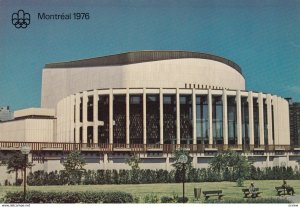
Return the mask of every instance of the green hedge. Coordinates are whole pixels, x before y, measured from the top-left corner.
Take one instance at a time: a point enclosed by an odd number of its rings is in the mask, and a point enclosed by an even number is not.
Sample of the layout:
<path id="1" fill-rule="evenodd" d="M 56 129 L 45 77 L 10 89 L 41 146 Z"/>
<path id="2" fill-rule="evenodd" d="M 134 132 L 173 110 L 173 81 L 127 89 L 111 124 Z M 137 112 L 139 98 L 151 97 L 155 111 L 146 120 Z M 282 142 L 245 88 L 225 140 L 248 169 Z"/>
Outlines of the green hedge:
<path id="1" fill-rule="evenodd" d="M 32 191 L 28 191 L 26 195 L 26 203 L 133 203 L 133 197 L 131 194 L 123 192 L 66 192 L 48 192 Z M 24 203 L 23 198 L 23 192 L 8 192 L 4 198 L 4 203 Z"/>
<path id="2" fill-rule="evenodd" d="M 168 171 L 163 169 L 157 170 L 142 169 L 137 171 L 127 170 L 99 170 L 95 171 L 91 170 L 75 172 L 72 176 L 69 176 L 66 171 L 54 171 L 49 173 L 42 171 L 38 171 L 29 174 L 27 181 L 29 185 L 35 186 L 54 185 L 79 184 L 89 185 L 104 184 L 136 184 L 159 183 L 176 183 L 176 175 L 175 170 Z M 245 179 L 258 180 L 275 180 L 286 179 L 291 180 L 296 179 L 300 179 L 300 171 L 298 167 L 294 169 L 290 167 L 270 167 L 262 169 L 251 166 L 250 175 Z M 208 182 L 231 181 L 235 181 L 229 170 L 223 175 L 210 169 L 197 169 L 195 168 L 190 170 L 186 176 L 186 182 Z"/>
<path id="3" fill-rule="evenodd" d="M 178 195 L 173 195 L 173 197 L 165 196 L 161 197 L 161 203 L 186 203 L 188 202 L 188 198 L 186 197 L 182 198 L 184 197 L 178 197 Z"/>

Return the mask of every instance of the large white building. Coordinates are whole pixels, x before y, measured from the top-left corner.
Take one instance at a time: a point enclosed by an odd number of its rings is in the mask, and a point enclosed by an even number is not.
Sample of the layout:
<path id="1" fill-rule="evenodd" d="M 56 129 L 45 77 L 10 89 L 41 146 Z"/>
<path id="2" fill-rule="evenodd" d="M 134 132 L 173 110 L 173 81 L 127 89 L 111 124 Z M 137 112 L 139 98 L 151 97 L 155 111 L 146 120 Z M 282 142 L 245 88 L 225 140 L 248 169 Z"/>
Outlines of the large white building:
<path id="1" fill-rule="evenodd" d="M 91 159 L 99 159 L 99 161 L 91 164 L 91 168 L 103 164 L 104 168 L 126 168 L 125 159 L 131 153 L 138 153 L 146 160 L 142 167 L 157 168 L 169 168 L 172 161 L 171 155 L 175 148 L 184 147 L 189 149 L 193 155 L 195 166 L 207 165 L 211 155 L 217 151 L 231 149 L 246 153 L 250 156 L 259 157 L 256 165 L 265 166 L 278 165 L 282 163 L 289 165 L 294 165 L 299 150 L 290 146 L 289 121 L 289 106 L 286 100 L 275 95 L 260 92 L 246 91 L 245 86 L 245 79 L 239 66 L 228 59 L 204 53 L 181 51 L 137 51 L 95 58 L 66 62 L 46 64 L 43 70 L 41 109 L 27 109 L 15 112 L 15 120 L 0 124 L 0 130 L 1 150 L 8 150 L 13 147 L 18 148 L 21 142 L 31 142 L 33 160 L 36 152 L 44 151 L 44 163 L 54 162 L 55 158 L 50 159 L 52 151 L 61 152 L 75 149 L 79 149 L 90 154 Z M 57 159 L 59 164 L 60 157 L 55 155 Z M 40 168 L 49 169 L 45 166 Z"/>

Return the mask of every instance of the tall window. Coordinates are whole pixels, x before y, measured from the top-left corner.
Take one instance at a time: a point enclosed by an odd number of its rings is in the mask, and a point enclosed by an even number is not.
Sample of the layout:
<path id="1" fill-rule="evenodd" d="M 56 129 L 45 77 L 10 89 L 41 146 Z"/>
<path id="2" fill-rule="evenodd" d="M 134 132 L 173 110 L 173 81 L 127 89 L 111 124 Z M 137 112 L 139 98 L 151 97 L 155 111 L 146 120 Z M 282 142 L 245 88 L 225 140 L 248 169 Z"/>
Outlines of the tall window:
<path id="1" fill-rule="evenodd" d="M 213 140 L 214 144 L 223 144 L 223 109 L 222 96 L 214 96 L 213 94 L 212 99 L 212 113 L 213 131 Z"/>
<path id="2" fill-rule="evenodd" d="M 245 146 L 246 143 L 248 145 L 250 143 L 249 136 L 249 113 L 248 102 L 247 97 L 241 97 L 241 106 L 242 128 L 242 142 Z"/>
<path id="3" fill-rule="evenodd" d="M 98 143 L 107 144 L 109 143 L 109 95 L 100 95 L 98 99 L 98 121 L 102 122 L 102 125 L 98 126 Z"/>
<path id="4" fill-rule="evenodd" d="M 82 143 L 83 143 L 83 129 L 81 126 L 79 129 L 79 142 Z"/>
<path id="5" fill-rule="evenodd" d="M 130 132 L 130 143 L 133 144 L 142 144 L 143 142 L 143 96 L 141 95 L 130 95 L 130 120 L 129 124 Z"/>
<path id="6" fill-rule="evenodd" d="M 164 140 L 164 144 L 176 144 L 176 95 L 164 95 L 163 98 L 163 122 L 164 130 L 163 128 Z"/>
<path id="7" fill-rule="evenodd" d="M 147 128 L 146 132 L 147 136 L 147 143 L 150 144 L 159 144 L 160 142 L 160 108 L 159 95 L 146 94 L 146 120 Z"/>
<path id="8" fill-rule="evenodd" d="M 236 119 L 237 115 L 236 110 L 236 104 L 235 97 L 233 96 L 228 96 L 227 99 L 227 112 L 228 130 L 228 143 L 231 144 L 237 144 L 237 140 L 236 125 Z"/>
<path id="9" fill-rule="evenodd" d="M 207 144 L 209 143 L 208 139 L 208 100 L 206 95 L 202 95 L 200 96 L 196 96 L 196 128 L 197 144 Z"/>
<path id="10" fill-rule="evenodd" d="M 274 122 L 275 122 L 274 119 L 274 108 L 273 103 L 271 107 L 272 113 L 272 139 L 274 144 L 275 142 L 275 135 Z"/>
<path id="11" fill-rule="evenodd" d="M 263 107 L 264 123 L 264 144 L 267 145 L 268 145 L 268 119 L 267 106 L 266 99 L 263 99 Z"/>
<path id="12" fill-rule="evenodd" d="M 80 101 L 80 122 L 84 121 L 83 120 L 83 99 L 81 96 Z"/>
<path id="13" fill-rule="evenodd" d="M 254 143 L 255 145 L 259 145 L 260 144 L 259 127 L 259 111 L 258 98 L 254 97 L 253 98 L 253 111 L 254 127 Z"/>
<path id="14" fill-rule="evenodd" d="M 87 129 L 87 144 L 89 145 L 93 143 L 93 126 L 88 126 Z"/>
<path id="15" fill-rule="evenodd" d="M 193 142 L 193 125 L 192 106 L 192 96 L 190 95 L 180 95 L 180 143 L 183 144 L 192 144 Z"/>
<path id="16" fill-rule="evenodd" d="M 114 95 L 113 98 L 113 121 L 114 119 L 113 133 L 114 143 L 119 144 L 126 144 L 126 95 Z"/>
<path id="17" fill-rule="evenodd" d="M 88 96 L 87 111 L 87 121 L 92 122 L 93 120 L 93 110 L 94 112 L 93 107 L 93 98 L 94 100 L 93 96 Z"/>

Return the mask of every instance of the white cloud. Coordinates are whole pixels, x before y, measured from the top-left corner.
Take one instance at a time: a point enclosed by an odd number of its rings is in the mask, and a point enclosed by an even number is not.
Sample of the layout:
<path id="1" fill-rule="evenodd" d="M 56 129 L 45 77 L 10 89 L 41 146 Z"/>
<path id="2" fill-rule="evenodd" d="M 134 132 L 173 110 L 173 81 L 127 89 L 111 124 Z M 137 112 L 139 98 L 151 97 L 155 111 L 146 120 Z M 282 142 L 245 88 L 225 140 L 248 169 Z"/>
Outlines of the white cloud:
<path id="1" fill-rule="evenodd" d="M 296 42 L 290 42 L 291 46 L 298 48 L 300 48 L 300 45 L 295 43 Z"/>
<path id="2" fill-rule="evenodd" d="M 295 85 L 293 86 L 287 86 L 287 89 L 291 92 L 295 93 L 300 94 L 300 85 Z"/>

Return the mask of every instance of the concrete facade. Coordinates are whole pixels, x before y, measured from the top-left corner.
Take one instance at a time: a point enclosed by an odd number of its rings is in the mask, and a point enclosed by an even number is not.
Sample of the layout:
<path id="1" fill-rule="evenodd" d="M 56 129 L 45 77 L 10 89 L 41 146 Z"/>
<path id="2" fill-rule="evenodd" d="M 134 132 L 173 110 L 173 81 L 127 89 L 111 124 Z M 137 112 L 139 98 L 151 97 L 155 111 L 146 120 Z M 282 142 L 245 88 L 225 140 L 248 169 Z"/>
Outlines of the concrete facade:
<path id="1" fill-rule="evenodd" d="M 249 114 L 248 119 L 243 121 L 249 122 L 248 131 L 249 144 L 255 144 L 256 146 L 273 145 L 290 145 L 288 102 L 284 99 L 279 97 L 266 94 L 236 90 L 200 89 L 150 89 L 146 88 L 142 89 L 109 89 L 86 91 L 72 95 L 61 100 L 57 105 L 57 132 L 56 137 L 59 142 L 74 142 L 79 143 L 81 138 L 83 143 L 88 143 L 87 138 L 89 134 L 86 127 L 92 127 L 94 132 L 93 137 L 90 143 L 99 143 L 97 135 L 98 127 L 103 126 L 105 120 L 99 120 L 98 108 L 97 101 L 93 108 L 93 121 L 88 121 L 87 116 L 88 110 L 87 106 L 88 98 L 93 97 L 96 101 L 99 97 L 112 95 L 112 97 L 122 95 L 129 97 L 131 94 L 143 97 L 143 103 L 146 103 L 146 95 L 149 94 L 164 97 L 164 94 L 176 96 L 177 109 L 176 134 L 177 144 L 180 144 L 180 130 L 183 130 L 180 124 L 180 109 L 179 105 L 181 96 L 190 96 L 193 101 L 199 96 L 208 98 L 208 108 L 212 108 L 212 102 L 208 97 L 222 96 L 222 125 L 223 133 L 222 144 L 228 144 L 228 122 L 227 118 L 228 112 L 227 108 L 228 106 L 227 97 L 233 97 L 235 101 L 235 107 L 234 105 L 236 124 L 235 143 L 231 144 L 243 145 L 243 134 L 247 133 L 242 126 L 242 117 L 244 118 L 241 111 L 241 98 L 247 99 Z M 147 144 L 148 139 L 146 135 L 147 128 L 147 122 L 146 113 L 147 107 L 144 105 L 144 111 L 141 115 L 144 121 L 142 124 L 144 129 L 141 144 Z M 195 130 L 192 139 L 188 144 L 197 143 L 197 131 L 201 130 L 196 126 L 196 114 L 193 114 L 191 127 Z M 213 130 L 213 118 L 211 112 L 208 118 L 208 128 Z M 130 144 L 130 130 L 128 125 L 126 131 L 126 144 Z M 208 135 L 209 144 L 214 144 L 213 133 L 211 130 Z M 258 114 L 253 114 L 253 100 L 256 100 L 256 104 L 258 108 Z M 126 117 L 130 117 L 130 112 L 128 108 L 130 104 L 127 98 L 125 105 L 127 106 Z M 114 119 L 108 123 L 109 128 L 114 128 Z M 196 104 L 194 101 L 191 107 L 197 114 Z M 256 130 L 253 123 L 255 118 L 259 121 Z M 160 127 L 164 128 L 164 121 L 160 118 Z M 81 137 L 79 132 L 82 127 L 83 133 Z M 79 119 L 80 113 L 83 114 L 82 120 Z M 163 99 L 160 99 L 160 105 L 163 105 Z M 115 109 L 112 106 L 111 113 L 112 115 Z M 258 133 L 256 138 L 254 131 Z M 83 109 L 79 108 L 82 103 Z M 129 123 L 128 119 L 125 123 Z M 115 144 L 114 140 L 110 140 Z M 162 138 L 162 143 L 165 141 Z"/>
<path id="2" fill-rule="evenodd" d="M 200 85 L 200 88 L 223 88 L 241 90 L 245 90 L 245 80 L 241 74 L 227 65 L 216 61 L 201 59 L 190 59 L 166 60 L 140 63 L 128 65 L 116 66 L 89 67 L 71 68 L 46 68 L 43 70 L 42 85 L 42 96 L 41 107 L 46 108 L 54 108 L 61 99 L 75 93 L 96 89 L 107 88 L 184 88 L 191 85 L 192 87 Z"/>

